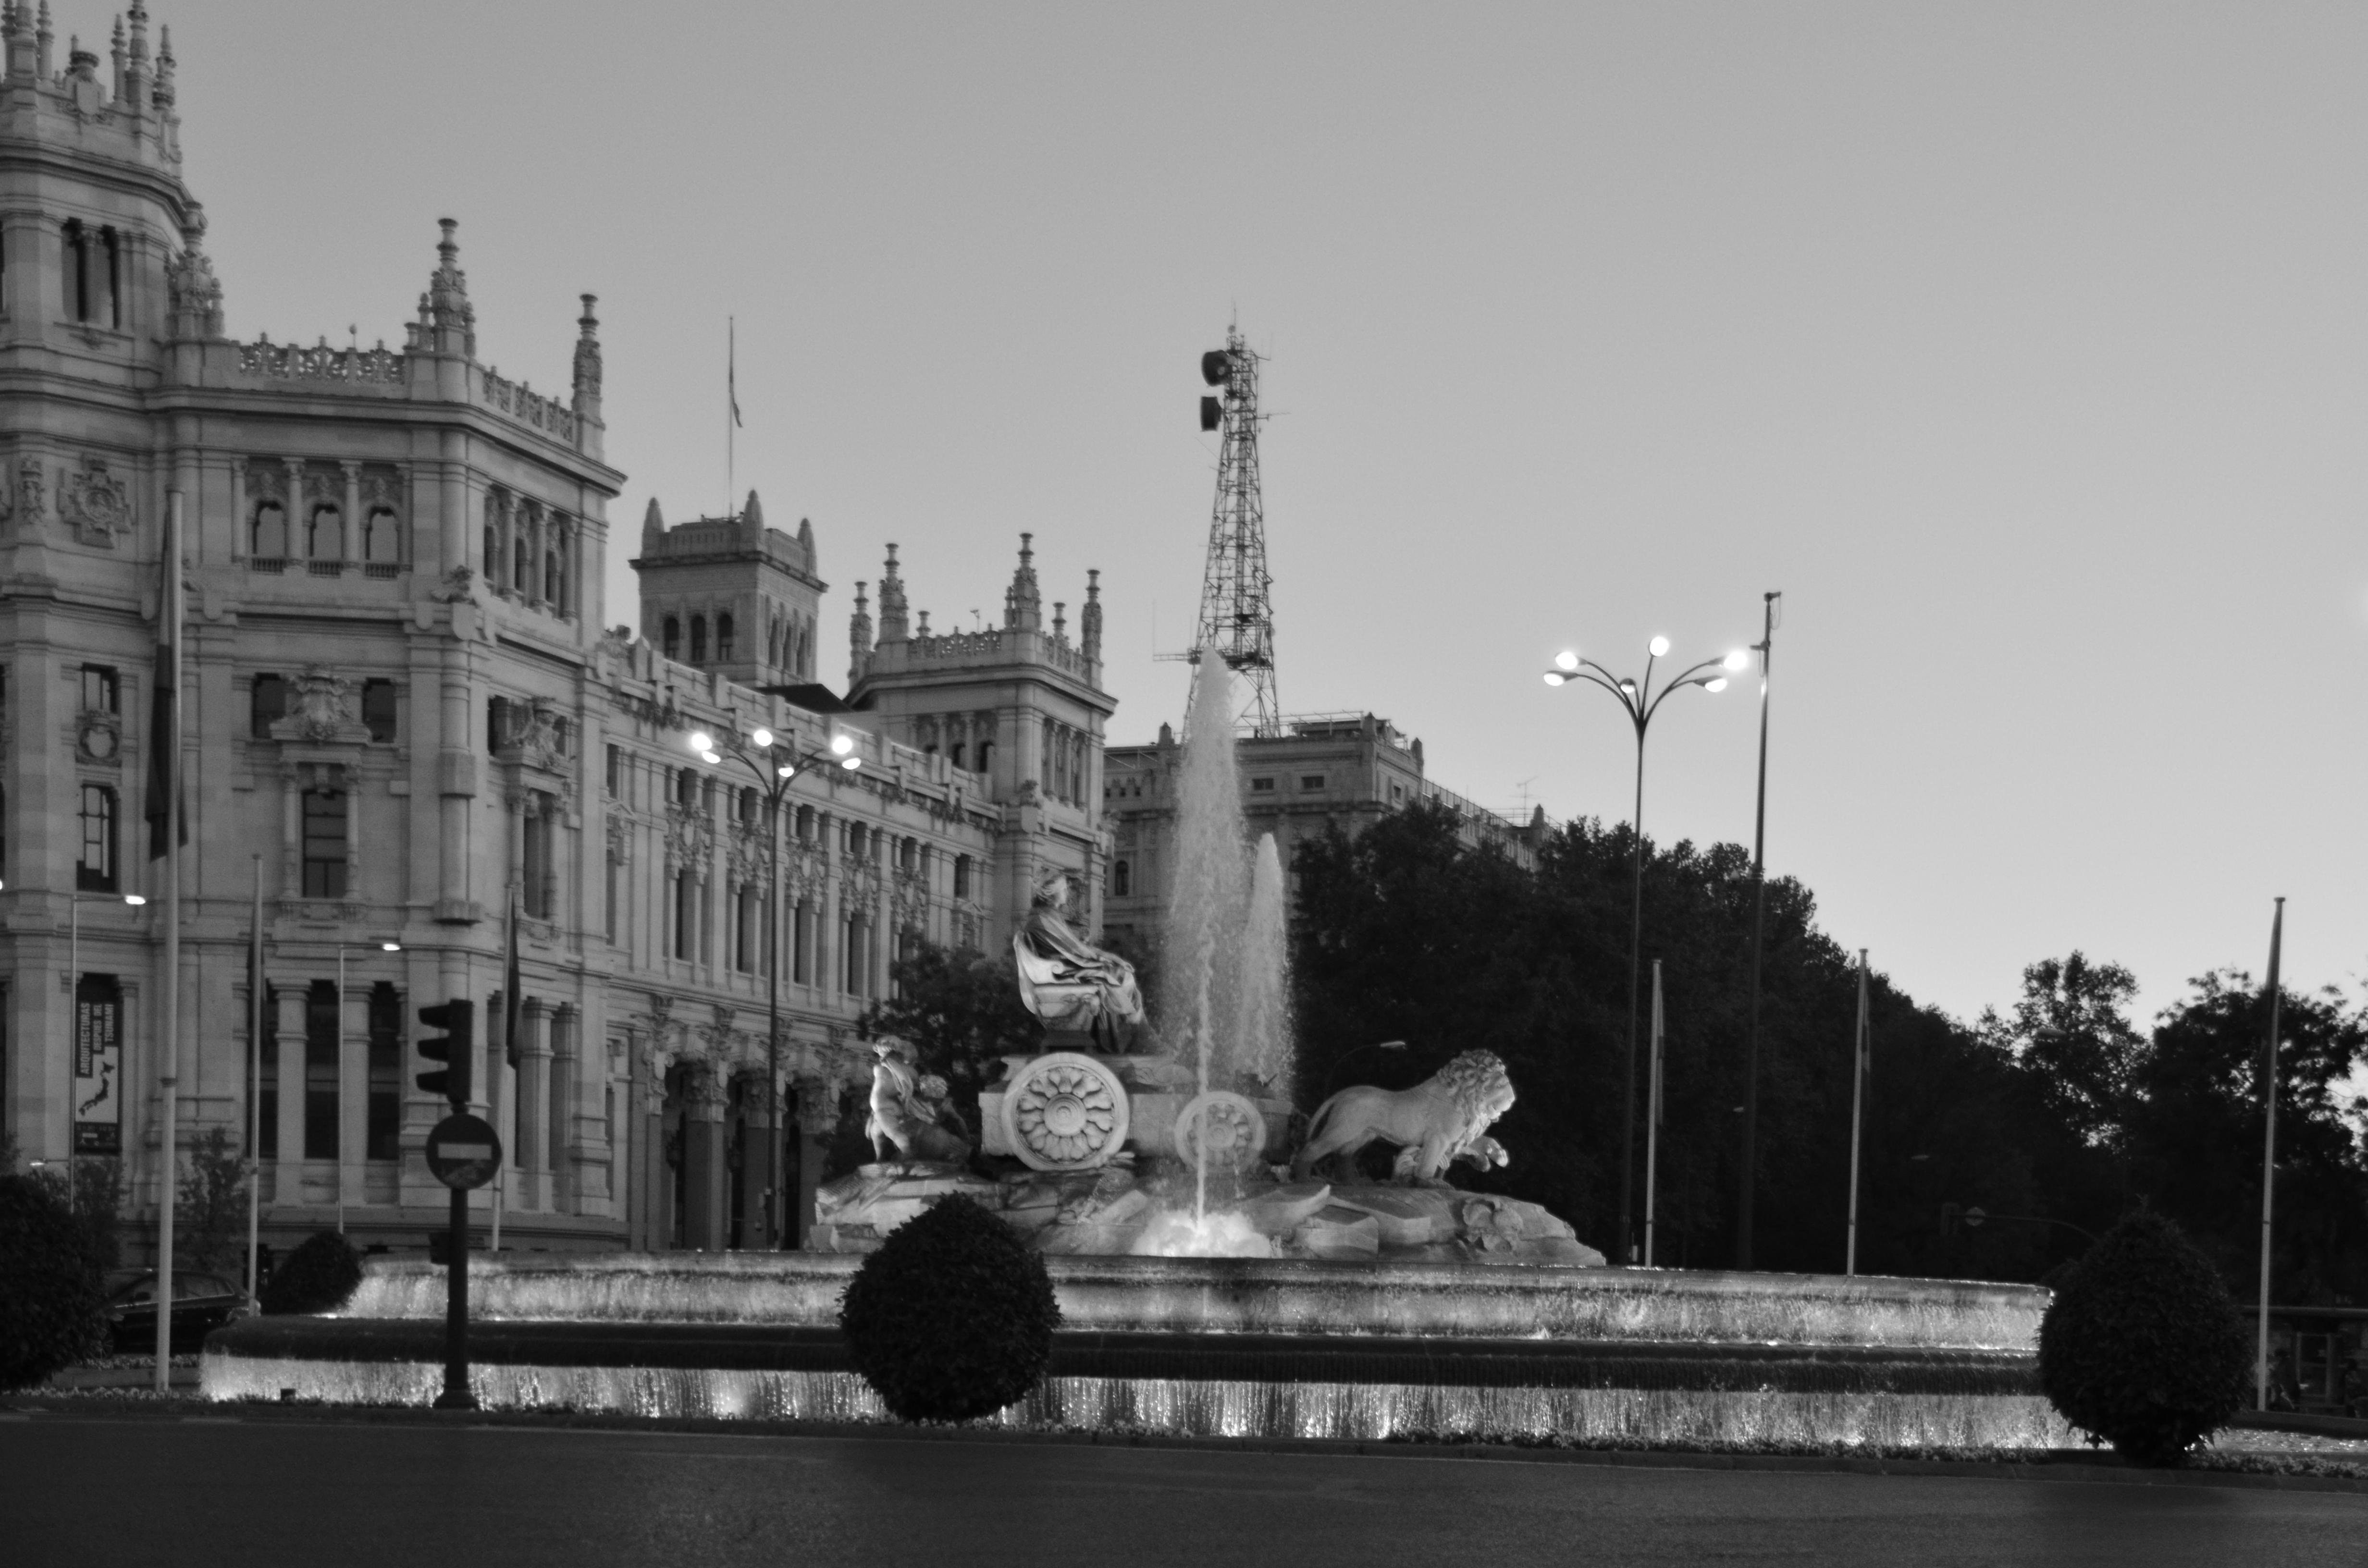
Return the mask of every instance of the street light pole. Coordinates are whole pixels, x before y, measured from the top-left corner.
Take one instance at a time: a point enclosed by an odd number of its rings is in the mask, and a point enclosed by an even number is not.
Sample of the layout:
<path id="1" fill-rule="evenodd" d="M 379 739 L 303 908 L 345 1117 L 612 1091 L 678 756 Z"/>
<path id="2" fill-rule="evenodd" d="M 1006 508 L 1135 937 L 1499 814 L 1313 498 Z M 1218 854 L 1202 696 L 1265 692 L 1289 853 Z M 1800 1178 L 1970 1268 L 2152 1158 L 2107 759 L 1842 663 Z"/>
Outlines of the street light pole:
<path id="1" fill-rule="evenodd" d="M 1753 869 L 1753 913 L 1743 1134 L 1738 1180 L 1740 1186 L 1736 1268 L 1747 1270 L 1753 1267 L 1757 1088 L 1764 918 L 1764 836 L 1767 774 L 1770 670 L 1772 655 L 1772 633 L 1778 619 L 1781 592 L 1770 592 L 1763 595 L 1764 619 L 1763 639 L 1754 649 L 1760 654 L 1762 675 Z"/>
<path id="2" fill-rule="evenodd" d="M 734 731 L 721 736 L 696 731 L 689 738 L 689 748 L 711 766 L 720 766 L 726 752 L 751 770 L 765 791 L 768 859 L 766 961 L 768 982 L 767 1060 L 768 1170 L 765 1227 L 767 1249 L 781 1251 L 785 1238 L 783 1188 L 788 1147 L 779 1081 L 780 1033 L 779 993 L 780 971 L 778 846 L 780 807 L 791 782 L 806 765 L 829 761 L 850 772 L 861 766 L 851 735 L 841 732 L 831 739 L 828 754 L 810 751 L 802 755 L 761 725 L 744 740 Z"/>
<path id="3" fill-rule="evenodd" d="M 1612 694 L 1631 720 L 1637 745 L 1635 805 L 1632 824 L 1632 932 L 1628 1018 L 1624 1061 L 1622 1159 L 1617 1256 L 1622 1264 L 1634 1264 L 1633 1223 L 1635 1125 L 1636 1053 L 1641 982 L 1642 836 L 1641 821 L 1645 745 L 1651 720 L 1670 693 L 1686 687 L 1699 687 L 1714 693 L 1726 687 L 1725 671 L 1739 670 L 1748 664 L 1748 655 L 1740 649 L 1719 659 L 1702 661 L 1665 682 L 1656 695 L 1652 687 L 1654 663 L 1670 650 L 1668 638 L 1656 636 L 1648 643 L 1648 658 L 1642 680 L 1616 676 L 1598 663 L 1569 650 L 1556 656 L 1555 667 L 1543 673 L 1547 685 L 1559 687 L 1575 680 L 1589 681 Z"/>

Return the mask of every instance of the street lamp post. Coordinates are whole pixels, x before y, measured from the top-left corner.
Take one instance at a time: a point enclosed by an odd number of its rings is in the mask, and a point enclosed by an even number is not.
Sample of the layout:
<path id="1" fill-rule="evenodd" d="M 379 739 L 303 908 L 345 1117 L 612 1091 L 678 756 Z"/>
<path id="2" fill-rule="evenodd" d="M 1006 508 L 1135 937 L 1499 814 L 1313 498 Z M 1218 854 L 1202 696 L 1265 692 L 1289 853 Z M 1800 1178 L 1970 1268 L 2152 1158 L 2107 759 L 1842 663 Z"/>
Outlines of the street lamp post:
<path id="1" fill-rule="evenodd" d="M 689 749 L 711 766 L 721 766 L 726 754 L 748 768 L 765 792 L 768 872 L 765 958 L 768 979 L 768 1180 L 766 1200 L 766 1240 L 768 1250 L 781 1250 L 781 1194 L 786 1151 L 779 1082 L 780 1030 L 779 1006 L 780 927 L 778 906 L 779 809 L 793 778 L 810 765 L 831 763 L 849 772 L 860 767 L 853 736 L 844 732 L 833 734 L 827 753 L 808 750 L 804 754 L 766 727 L 757 726 L 745 739 L 734 731 L 717 735 L 701 730 L 689 736 Z"/>
<path id="2" fill-rule="evenodd" d="M 1645 739 L 1650 721 L 1672 691 L 1696 686 L 1715 693 L 1728 684 L 1725 671 L 1739 670 L 1748 664 L 1748 654 L 1740 649 L 1719 659 L 1702 661 L 1668 678 L 1656 693 L 1652 682 L 1655 661 L 1668 653 L 1670 645 L 1667 637 L 1655 636 L 1648 644 L 1648 658 L 1642 679 L 1616 676 L 1595 661 L 1570 650 L 1560 653 L 1543 677 L 1551 687 L 1584 680 L 1611 692 L 1629 717 L 1636 740 L 1635 795 L 1632 826 L 1632 933 L 1628 1019 L 1625 1052 L 1618 1255 L 1622 1264 L 1634 1262 L 1632 1231 L 1636 1051 L 1641 976 L 1642 838 L 1641 820 Z"/>
<path id="3" fill-rule="evenodd" d="M 1763 595 L 1764 619 L 1763 639 L 1753 648 L 1760 656 L 1762 677 L 1760 699 L 1758 778 L 1753 865 L 1753 915 L 1743 1132 L 1738 1180 L 1740 1188 L 1736 1268 L 1748 1271 L 1753 1266 L 1756 1153 L 1757 1090 L 1764 920 L 1764 839 L 1768 746 L 1768 716 L 1773 631 L 1780 619 L 1782 593 L 1770 592 Z"/>

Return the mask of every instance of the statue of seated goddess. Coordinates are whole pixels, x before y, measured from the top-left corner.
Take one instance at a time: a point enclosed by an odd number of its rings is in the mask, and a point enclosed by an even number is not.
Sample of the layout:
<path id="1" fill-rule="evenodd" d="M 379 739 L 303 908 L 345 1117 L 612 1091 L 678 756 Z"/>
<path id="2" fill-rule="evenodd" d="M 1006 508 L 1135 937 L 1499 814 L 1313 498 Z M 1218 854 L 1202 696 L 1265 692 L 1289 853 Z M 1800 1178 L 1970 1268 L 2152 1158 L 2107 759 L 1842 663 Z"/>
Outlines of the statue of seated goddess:
<path id="1" fill-rule="evenodd" d="M 1012 939 L 1019 989 L 1024 1005 L 1052 1031 L 1090 1035 L 1095 1050 L 1121 1051 L 1144 1020 L 1144 1004 L 1132 965 L 1121 957 L 1088 944 L 1076 934 L 1066 916 L 1070 880 L 1057 869 L 1041 879 L 1035 890 L 1029 916 Z"/>

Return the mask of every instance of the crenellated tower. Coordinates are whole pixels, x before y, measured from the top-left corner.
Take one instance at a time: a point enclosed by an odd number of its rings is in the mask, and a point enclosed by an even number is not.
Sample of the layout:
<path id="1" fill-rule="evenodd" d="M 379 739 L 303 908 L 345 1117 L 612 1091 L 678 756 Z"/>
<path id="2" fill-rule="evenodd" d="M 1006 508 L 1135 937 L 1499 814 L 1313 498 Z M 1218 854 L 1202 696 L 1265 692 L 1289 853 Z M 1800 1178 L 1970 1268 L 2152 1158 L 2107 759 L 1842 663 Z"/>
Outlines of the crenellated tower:
<path id="1" fill-rule="evenodd" d="M 641 579 L 641 634 L 670 659 L 751 686 L 801 684 L 814 681 L 820 597 L 827 585 L 819 576 L 812 524 L 803 518 L 795 536 L 768 527 L 758 495 L 751 489 L 740 512 L 724 517 L 703 517 L 669 528 L 654 496 L 645 514 L 640 556 L 629 562 Z"/>

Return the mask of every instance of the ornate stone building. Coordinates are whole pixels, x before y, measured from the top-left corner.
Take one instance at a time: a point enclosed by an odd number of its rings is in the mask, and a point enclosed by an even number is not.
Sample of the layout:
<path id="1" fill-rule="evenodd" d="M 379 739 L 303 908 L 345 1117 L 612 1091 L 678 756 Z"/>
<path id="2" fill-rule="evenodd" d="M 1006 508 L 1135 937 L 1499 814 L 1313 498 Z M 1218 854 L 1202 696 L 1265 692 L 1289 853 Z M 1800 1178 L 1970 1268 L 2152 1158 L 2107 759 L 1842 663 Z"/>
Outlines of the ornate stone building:
<path id="1" fill-rule="evenodd" d="M 445 1210 L 420 1148 L 444 1107 L 414 1086 L 417 1007 L 451 996 L 479 1004 L 479 1096 L 506 1131 L 506 1246 L 752 1245 L 764 1212 L 768 995 L 779 978 L 781 1078 L 802 1155 L 781 1186 L 810 1198 L 825 1134 L 869 1065 L 851 1035 L 903 942 L 1006 939 L 1038 873 L 1101 881 L 1099 611 L 1089 589 L 1081 645 L 1042 628 L 1025 549 L 1004 629 L 946 639 L 905 632 L 892 569 L 875 648 L 860 599 L 858 676 L 846 703 L 814 683 L 822 584 L 813 528 L 769 529 L 753 494 L 740 515 L 667 528 L 654 501 L 641 536 L 642 630 L 606 629 L 607 508 L 625 479 L 605 461 L 598 329 L 590 296 L 550 344 L 571 361 L 566 395 L 543 395 L 484 366 L 451 222 L 397 347 L 233 341 L 182 165 L 171 48 L 134 4 L 106 75 L 91 51 L 55 63 L 47 8 L 0 3 L 0 1125 L 21 1158 L 120 1160 L 136 1237 L 151 1234 L 158 1193 L 159 987 L 180 988 L 180 1145 L 219 1127 L 240 1143 L 254 1112 L 267 1237 L 280 1243 L 340 1219 L 359 1242 L 416 1247 Z M 142 838 L 165 509 L 176 492 L 186 514 L 183 769 L 188 816 L 180 973 L 162 974 L 162 910 Z M 693 757 L 687 737 L 766 727 L 814 751 L 845 734 L 862 767 L 803 771 L 789 785 L 779 858 L 781 916 L 768 928 L 765 816 L 749 770 Z M 518 1040 L 497 1036 L 507 913 L 516 903 L 521 971 Z M 249 909 L 262 896 L 261 1038 L 250 1041 Z"/>

